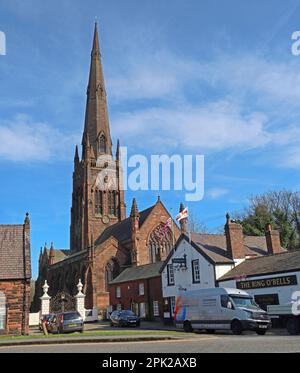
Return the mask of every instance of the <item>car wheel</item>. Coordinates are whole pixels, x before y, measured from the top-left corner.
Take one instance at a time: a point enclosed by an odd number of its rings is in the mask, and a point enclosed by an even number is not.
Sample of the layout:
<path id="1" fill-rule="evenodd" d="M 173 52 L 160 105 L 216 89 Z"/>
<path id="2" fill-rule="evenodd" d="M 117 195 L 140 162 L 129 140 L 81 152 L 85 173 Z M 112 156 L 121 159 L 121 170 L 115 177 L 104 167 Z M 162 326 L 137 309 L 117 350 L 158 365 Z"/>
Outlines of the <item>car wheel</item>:
<path id="1" fill-rule="evenodd" d="M 299 333 L 300 329 L 300 323 L 298 318 L 294 317 L 295 318 L 290 318 L 287 322 L 287 323 L 286 327 L 289 334 L 292 335 L 297 335 Z"/>
<path id="2" fill-rule="evenodd" d="M 193 332 L 193 329 L 191 324 L 190 321 L 185 321 L 183 325 L 183 328 L 186 333 L 190 333 Z"/>
<path id="3" fill-rule="evenodd" d="M 231 330 L 234 335 L 241 335 L 243 332 L 243 328 L 241 322 L 237 320 L 234 320 L 231 325 Z"/>
<path id="4" fill-rule="evenodd" d="M 260 329 L 256 330 L 256 333 L 259 335 L 265 335 L 266 334 L 266 330 L 263 330 Z"/>

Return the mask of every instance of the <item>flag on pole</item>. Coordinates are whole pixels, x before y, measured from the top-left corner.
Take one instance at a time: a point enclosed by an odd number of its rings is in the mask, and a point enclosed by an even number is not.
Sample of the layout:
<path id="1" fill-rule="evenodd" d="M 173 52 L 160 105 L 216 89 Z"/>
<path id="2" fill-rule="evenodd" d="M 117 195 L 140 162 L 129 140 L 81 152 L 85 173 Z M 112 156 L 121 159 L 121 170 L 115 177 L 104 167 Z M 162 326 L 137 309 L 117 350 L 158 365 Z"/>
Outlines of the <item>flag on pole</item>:
<path id="1" fill-rule="evenodd" d="M 166 222 L 164 225 L 164 231 L 165 233 L 169 230 L 167 229 L 172 227 L 172 218 L 170 217 Z"/>
<path id="2" fill-rule="evenodd" d="M 176 220 L 179 222 L 184 219 L 188 218 L 188 209 L 187 207 L 185 208 L 176 216 Z"/>

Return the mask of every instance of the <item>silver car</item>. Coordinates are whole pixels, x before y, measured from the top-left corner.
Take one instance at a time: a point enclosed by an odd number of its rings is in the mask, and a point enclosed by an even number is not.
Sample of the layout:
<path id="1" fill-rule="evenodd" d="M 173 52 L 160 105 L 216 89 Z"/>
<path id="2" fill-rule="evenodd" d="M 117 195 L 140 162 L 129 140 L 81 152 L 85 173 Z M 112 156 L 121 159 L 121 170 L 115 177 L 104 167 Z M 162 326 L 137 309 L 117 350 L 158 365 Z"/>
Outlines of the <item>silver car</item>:
<path id="1" fill-rule="evenodd" d="M 84 324 L 83 319 L 79 313 L 80 312 L 74 311 L 72 312 L 64 312 L 56 314 L 51 320 L 49 327 L 49 332 L 52 333 L 57 334 L 71 332 L 81 332 L 81 334 L 84 330 Z"/>

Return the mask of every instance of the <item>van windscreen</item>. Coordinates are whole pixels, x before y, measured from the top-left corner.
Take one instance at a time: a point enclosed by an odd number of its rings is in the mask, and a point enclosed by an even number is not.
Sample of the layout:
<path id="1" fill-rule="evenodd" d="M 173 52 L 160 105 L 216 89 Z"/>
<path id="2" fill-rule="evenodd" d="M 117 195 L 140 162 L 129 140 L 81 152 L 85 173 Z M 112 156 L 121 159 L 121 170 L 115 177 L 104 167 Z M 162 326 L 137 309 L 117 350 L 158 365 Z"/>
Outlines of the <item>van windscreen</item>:
<path id="1" fill-rule="evenodd" d="M 230 295 L 234 303 L 237 307 L 257 308 L 259 308 L 257 304 L 255 302 L 252 297 L 247 297 L 234 295 Z"/>

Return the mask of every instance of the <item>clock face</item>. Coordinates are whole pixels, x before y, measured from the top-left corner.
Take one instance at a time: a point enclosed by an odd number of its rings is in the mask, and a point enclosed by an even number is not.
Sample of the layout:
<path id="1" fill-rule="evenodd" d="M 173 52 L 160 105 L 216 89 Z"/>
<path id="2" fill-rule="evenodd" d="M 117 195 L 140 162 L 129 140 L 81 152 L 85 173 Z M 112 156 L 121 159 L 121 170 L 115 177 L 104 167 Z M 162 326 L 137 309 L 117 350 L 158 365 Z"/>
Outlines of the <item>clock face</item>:
<path id="1" fill-rule="evenodd" d="M 105 215 L 102 217 L 102 221 L 104 224 L 108 224 L 110 220 L 108 216 L 106 215 Z"/>

